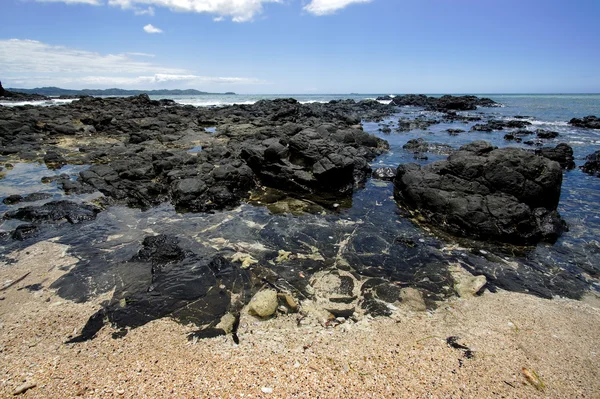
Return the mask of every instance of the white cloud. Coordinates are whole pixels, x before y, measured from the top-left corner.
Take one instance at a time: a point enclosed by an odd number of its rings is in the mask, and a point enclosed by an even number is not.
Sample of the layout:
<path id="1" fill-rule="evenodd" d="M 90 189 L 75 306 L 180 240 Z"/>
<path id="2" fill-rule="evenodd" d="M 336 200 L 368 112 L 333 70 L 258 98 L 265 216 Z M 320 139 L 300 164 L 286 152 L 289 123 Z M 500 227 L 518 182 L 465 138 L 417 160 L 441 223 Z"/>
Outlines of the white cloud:
<path id="1" fill-rule="evenodd" d="M 59 2 L 69 4 L 80 4 L 99 5 L 103 5 L 102 0 L 37 0 L 35 1 L 49 3 L 54 3 Z"/>
<path id="2" fill-rule="evenodd" d="M 117 73 L 180 73 L 184 71 L 176 68 L 165 68 L 148 62 L 134 60 L 127 54 L 102 54 L 60 46 L 55 46 L 32 40 L 10 39 L 8 40 L 0 40 L 0 70 L 7 73 L 17 73 L 21 72 L 36 73 L 102 73 L 106 72 Z"/>
<path id="3" fill-rule="evenodd" d="M 158 28 L 153 26 L 152 24 L 149 24 L 145 26 L 144 25 L 143 30 L 146 32 L 150 34 L 160 33 L 164 32 L 162 30 Z"/>
<path id="4" fill-rule="evenodd" d="M 140 52 L 127 52 L 129 53 L 125 53 L 125 55 L 141 57 L 146 57 L 153 58 L 156 56 L 153 54 L 146 53 Z"/>
<path id="5" fill-rule="evenodd" d="M 119 6 L 124 9 L 133 8 L 137 6 L 152 6 L 169 8 L 173 11 L 215 14 L 219 17 L 230 17 L 235 22 L 244 22 L 252 20 L 255 16 L 262 12 L 263 4 L 270 3 L 281 3 L 283 0 L 108 0 L 108 4 L 114 6 Z"/>
<path id="6" fill-rule="evenodd" d="M 344 8 L 351 4 L 360 3 L 368 3 L 373 0 L 313 0 L 303 8 L 314 15 L 321 16 L 331 14 L 335 12 L 340 9 Z"/>
<path id="7" fill-rule="evenodd" d="M 210 86 L 231 85 L 253 85 L 267 83 L 259 79 L 242 77 L 216 77 L 199 75 L 183 69 L 160 66 L 152 62 L 137 60 L 141 58 L 156 57 L 152 54 L 137 52 L 114 54 L 102 54 L 60 46 L 55 46 L 32 40 L 10 39 L 0 41 L 0 69 L 5 87 L 22 87 L 29 88 L 43 86 L 60 86 L 68 88 L 103 88 L 110 87 L 139 88 L 169 88 L 175 85 L 183 88 L 194 87 L 208 90 Z"/>
<path id="8" fill-rule="evenodd" d="M 134 8 L 134 14 L 137 15 L 144 15 L 153 16 L 155 15 L 154 8 L 152 7 L 148 7 L 147 9 L 139 8 Z"/>

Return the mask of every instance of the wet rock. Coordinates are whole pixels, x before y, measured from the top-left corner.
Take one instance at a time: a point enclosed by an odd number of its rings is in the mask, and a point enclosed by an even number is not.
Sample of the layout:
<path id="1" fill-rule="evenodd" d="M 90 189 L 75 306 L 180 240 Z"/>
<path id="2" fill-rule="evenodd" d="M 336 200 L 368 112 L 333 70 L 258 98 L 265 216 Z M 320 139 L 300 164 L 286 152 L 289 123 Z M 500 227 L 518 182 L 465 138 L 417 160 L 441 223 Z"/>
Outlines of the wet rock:
<path id="1" fill-rule="evenodd" d="M 600 151 L 596 151 L 586 157 L 586 162 L 581 168 L 584 172 L 593 175 L 600 176 Z"/>
<path id="2" fill-rule="evenodd" d="M 48 152 L 44 157 L 44 161 L 47 167 L 50 169 L 54 170 L 62 168 L 63 166 L 67 164 L 67 162 L 65 158 L 61 155 L 55 152 Z"/>
<path id="3" fill-rule="evenodd" d="M 248 272 L 241 269 L 219 255 L 210 257 L 199 255 L 183 248 L 176 237 L 160 235 L 145 238 L 138 254 L 123 264 L 123 267 L 140 270 L 138 281 L 131 285 L 121 287 L 116 290 L 109 304 L 91 316 L 79 335 L 70 339 L 68 343 L 80 342 L 94 338 L 98 331 L 108 322 L 125 333 L 127 328 L 136 328 L 156 319 L 169 317 L 181 322 L 194 324 L 203 328 L 199 334 L 206 330 L 212 333 L 225 314 L 238 312 L 247 300 L 250 287 Z"/>
<path id="4" fill-rule="evenodd" d="M 385 96 L 380 96 L 375 99 L 378 101 L 390 101 L 394 98 L 388 95 Z"/>
<path id="5" fill-rule="evenodd" d="M 417 138 L 419 139 L 412 139 L 407 142 L 403 147 L 404 150 L 414 153 L 423 153 L 428 151 L 429 147 L 428 143 L 422 138 Z"/>
<path id="6" fill-rule="evenodd" d="M 475 96 L 455 96 L 445 95 L 439 98 L 435 97 L 430 97 L 423 95 L 415 95 L 411 94 L 409 95 L 397 96 L 392 99 L 392 104 L 399 106 L 416 106 L 423 107 L 428 110 L 439 111 L 444 112 L 454 110 L 458 111 L 473 110 L 477 109 L 478 106 L 487 107 L 498 106 L 499 104 L 488 98 L 479 98 Z"/>
<path id="7" fill-rule="evenodd" d="M 342 271 L 335 270 L 333 271 L 324 271 L 315 274 L 311 280 L 311 284 L 317 305 L 321 307 L 336 317 L 349 317 L 353 315 L 357 306 L 358 296 L 360 292 L 360 285 L 354 276 L 350 273 Z"/>
<path id="8" fill-rule="evenodd" d="M 22 202 L 32 202 L 39 201 L 47 199 L 52 198 L 52 194 L 46 193 L 33 193 L 24 196 L 18 195 L 11 195 L 7 197 L 2 201 L 4 204 L 11 205 L 16 204 Z"/>
<path id="9" fill-rule="evenodd" d="M 569 124 L 579 127 L 595 129 L 600 129 L 600 118 L 591 115 L 580 119 L 581 118 L 574 118 L 569 121 Z"/>
<path id="10" fill-rule="evenodd" d="M 249 304 L 249 312 L 254 315 L 262 318 L 266 318 L 272 316 L 277 311 L 278 305 L 278 301 L 277 292 L 274 290 L 268 289 L 260 291 L 254 295 Z"/>
<path id="11" fill-rule="evenodd" d="M 100 210 L 95 206 L 88 204 L 80 204 L 69 201 L 53 201 L 40 206 L 31 206 L 20 208 L 16 210 L 7 212 L 4 216 L 5 219 L 17 219 L 36 223 L 49 222 L 58 222 L 62 220 L 66 220 L 70 223 L 75 224 L 95 219 Z"/>
<path id="12" fill-rule="evenodd" d="M 5 198 L 4 198 L 2 202 L 7 205 L 11 205 L 16 204 L 22 201 L 23 197 L 20 195 L 18 195 L 14 194 L 16 195 L 11 195 Z"/>
<path id="13" fill-rule="evenodd" d="M 13 239 L 21 241 L 37 236 L 41 230 L 38 225 L 30 224 L 26 224 L 22 225 L 19 225 L 13 232 L 11 236 Z"/>
<path id="14" fill-rule="evenodd" d="M 440 123 L 438 120 L 431 120 L 423 118 L 416 118 L 414 119 L 403 119 L 398 122 L 398 131 L 403 132 L 407 132 L 413 130 L 425 130 L 431 126 Z"/>
<path id="15" fill-rule="evenodd" d="M 542 240 L 554 241 L 566 227 L 556 210 L 561 190 L 562 174 L 560 164 L 515 148 L 495 149 L 485 142 L 475 142 L 463 147 L 446 160 L 433 163 L 422 167 L 415 164 L 399 165 L 397 172 L 394 194 L 397 201 L 417 213 L 430 224 L 456 235 L 473 237 L 478 239 L 503 241 L 518 244 L 530 244 Z"/>
<path id="16" fill-rule="evenodd" d="M 341 130 L 333 127 L 333 129 L 304 129 L 283 142 L 279 139 L 268 139 L 259 144 L 244 144 L 241 148 L 241 156 L 264 184 L 270 187 L 307 194 L 329 193 L 339 196 L 349 194 L 357 184 L 364 181 L 371 171 L 368 162 L 383 151 L 384 142 L 357 129 Z"/>
<path id="17" fill-rule="evenodd" d="M 554 161 L 558 162 L 564 170 L 565 169 L 570 170 L 575 168 L 574 158 L 573 154 L 573 150 L 568 144 L 562 143 L 553 148 L 549 147 L 540 148 L 535 151 L 536 154 Z"/>
<path id="18" fill-rule="evenodd" d="M 543 139 L 553 139 L 559 136 L 559 133 L 554 131 L 551 131 L 543 129 L 537 129 L 535 132 L 538 138 Z"/>
<path id="19" fill-rule="evenodd" d="M 461 133 L 463 133 L 466 131 L 462 129 L 448 129 L 445 131 L 449 133 L 448 134 L 452 136 L 456 136 Z"/>
<path id="20" fill-rule="evenodd" d="M 490 132 L 498 130 L 503 130 L 506 128 L 518 128 L 520 129 L 532 124 L 531 122 L 522 120 L 507 120 L 509 121 L 501 120 L 491 120 L 484 124 L 477 124 L 472 127 L 470 131 L 475 131 Z"/>
<path id="21" fill-rule="evenodd" d="M 387 180 L 392 181 L 395 177 L 396 173 L 396 169 L 394 168 L 388 167 L 384 167 L 382 168 L 378 168 L 374 169 L 372 174 L 373 178 L 375 178 L 381 180 Z"/>

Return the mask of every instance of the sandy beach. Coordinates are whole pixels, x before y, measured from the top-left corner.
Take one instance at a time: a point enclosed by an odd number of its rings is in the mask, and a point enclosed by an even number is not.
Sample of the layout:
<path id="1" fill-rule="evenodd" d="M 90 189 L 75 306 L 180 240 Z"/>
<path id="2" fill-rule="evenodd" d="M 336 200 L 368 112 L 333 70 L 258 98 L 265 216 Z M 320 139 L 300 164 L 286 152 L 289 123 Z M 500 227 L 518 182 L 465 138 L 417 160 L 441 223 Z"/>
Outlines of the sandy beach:
<path id="1" fill-rule="evenodd" d="M 389 318 L 371 318 L 325 327 L 317 323 L 298 323 L 300 314 L 288 314 L 264 321 L 244 314 L 238 332 L 240 344 L 236 345 L 230 336 L 191 341 L 186 336 L 195 329 L 162 318 L 131 331 L 123 339 L 113 339 L 111 327 L 105 327 L 94 340 L 66 346 L 65 341 L 76 333 L 108 295 L 82 305 L 58 298 L 47 286 L 77 260 L 66 254 L 67 246 L 48 242 L 41 242 L 12 255 L 15 263 L 0 266 L 0 280 L 4 287 L 0 293 L 0 392 L 2 397 L 13 397 L 14 393 L 30 386 L 20 397 L 29 398 L 366 398 L 406 397 L 411 398 L 597 398 L 600 391 L 600 309 L 597 298 L 581 301 L 561 299 L 547 300 L 528 295 L 505 292 L 489 293 L 468 300 L 456 298 L 442 304 L 433 312 L 415 312 L 401 307 Z M 40 282 L 44 288 L 34 292 L 21 288 Z M 455 342 L 470 350 L 450 347 L 448 337 L 459 337 Z M 27 277 L 17 283 L 6 287 L 27 273 Z"/>

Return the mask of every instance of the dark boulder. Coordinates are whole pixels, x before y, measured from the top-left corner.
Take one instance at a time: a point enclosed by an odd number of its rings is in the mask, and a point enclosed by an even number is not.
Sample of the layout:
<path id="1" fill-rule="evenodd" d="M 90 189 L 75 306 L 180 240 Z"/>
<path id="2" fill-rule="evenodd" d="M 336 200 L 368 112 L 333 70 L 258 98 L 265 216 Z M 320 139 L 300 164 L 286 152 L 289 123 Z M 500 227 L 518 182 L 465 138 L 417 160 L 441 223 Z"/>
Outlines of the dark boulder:
<path id="1" fill-rule="evenodd" d="M 596 151 L 586 157 L 586 162 L 581 168 L 584 172 L 593 175 L 600 176 L 600 151 Z"/>
<path id="2" fill-rule="evenodd" d="M 507 121 L 501 120 L 491 120 L 484 124 L 477 124 L 472 127 L 470 131 L 476 131 L 491 132 L 495 130 L 502 130 L 506 128 L 518 128 L 520 129 L 532 124 L 531 122 L 520 120 L 511 120 Z"/>
<path id="3" fill-rule="evenodd" d="M 4 204 L 11 205 L 22 202 L 32 202 L 44 200 L 51 198 L 53 194 L 45 193 L 32 193 L 24 196 L 18 195 L 11 195 L 7 197 L 2 201 Z"/>
<path id="4" fill-rule="evenodd" d="M 581 119 L 577 118 L 574 118 L 569 121 L 569 124 L 579 127 L 595 129 L 600 129 L 600 118 L 593 116 L 590 115 L 585 117 Z"/>
<path id="5" fill-rule="evenodd" d="M 421 167 L 415 164 L 399 165 L 395 181 L 395 198 L 399 203 L 416 212 L 427 222 L 454 235 L 519 244 L 532 244 L 541 240 L 554 241 L 566 227 L 556 210 L 561 190 L 562 172 L 559 164 L 521 149 L 512 148 L 496 149 L 488 143 L 479 141 L 464 146 L 444 160 Z"/>
<path id="6" fill-rule="evenodd" d="M 456 136 L 461 133 L 463 133 L 466 131 L 462 129 L 448 129 L 445 131 L 449 133 L 448 134 L 452 136 Z"/>
<path id="7" fill-rule="evenodd" d="M 427 152 L 429 148 L 429 144 L 422 138 L 417 138 L 419 139 L 412 139 L 408 141 L 404 146 L 403 144 L 403 149 L 409 152 L 414 153 L 422 153 Z"/>
<path id="8" fill-rule="evenodd" d="M 538 138 L 543 139 L 553 139 L 559 136 L 559 133 L 554 131 L 550 131 L 543 129 L 537 129 L 535 132 Z"/>
<path id="9" fill-rule="evenodd" d="M 44 157 L 44 162 L 46 165 L 48 169 L 56 170 L 61 168 L 65 165 L 67 164 L 67 160 L 61 155 L 55 152 L 48 152 Z"/>
<path id="10" fill-rule="evenodd" d="M 573 154 L 573 150 L 568 144 L 562 143 L 553 148 L 551 147 L 546 147 L 538 149 L 535 152 L 536 154 L 549 159 L 555 161 L 559 163 L 563 169 L 571 170 L 571 169 L 575 168 L 574 158 Z"/>
<path id="11" fill-rule="evenodd" d="M 413 130 L 425 130 L 431 126 L 440 123 L 438 120 L 431 120 L 423 118 L 416 118 L 414 119 L 403 119 L 399 121 L 398 126 L 399 124 L 398 130 L 402 132 L 407 132 Z"/>
<path id="12" fill-rule="evenodd" d="M 40 206 L 31 206 L 20 208 L 16 210 L 7 212 L 4 216 L 5 219 L 17 219 L 34 223 L 49 222 L 58 222 L 64 220 L 74 224 L 95 219 L 100 210 L 98 207 L 88 204 L 80 204 L 69 201 L 53 201 Z"/>
<path id="13" fill-rule="evenodd" d="M 357 129 L 341 129 L 331 125 L 323 126 L 315 128 L 306 128 L 288 138 L 271 138 L 258 143 L 246 142 L 241 145 L 241 156 L 265 185 L 275 188 L 306 194 L 333 194 L 337 196 L 349 194 L 356 184 L 364 181 L 372 172 L 368 162 L 384 150 L 386 142 Z"/>
<path id="14" fill-rule="evenodd" d="M 394 97 L 392 101 L 392 105 L 403 106 L 417 106 L 427 108 L 425 109 L 442 112 L 451 111 L 458 111 L 475 110 L 478 106 L 489 107 L 498 106 L 499 104 L 488 98 L 479 98 L 475 96 L 457 96 L 445 95 L 441 97 L 430 97 L 423 95 L 416 95 L 411 94 L 407 95 Z"/>

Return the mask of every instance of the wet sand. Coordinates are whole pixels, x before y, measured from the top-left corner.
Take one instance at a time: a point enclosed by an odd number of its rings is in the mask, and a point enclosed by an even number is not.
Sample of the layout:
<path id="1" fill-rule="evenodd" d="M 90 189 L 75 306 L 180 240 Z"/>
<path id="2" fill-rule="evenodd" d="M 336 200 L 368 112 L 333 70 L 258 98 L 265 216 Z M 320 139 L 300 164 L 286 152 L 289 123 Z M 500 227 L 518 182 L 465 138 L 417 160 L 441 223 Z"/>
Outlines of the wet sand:
<path id="1" fill-rule="evenodd" d="M 66 255 L 66 246 L 42 241 L 14 255 L 15 263 L 0 266 L 0 397 L 12 397 L 19 387 L 36 385 L 19 396 L 27 398 L 354 398 L 598 398 L 600 390 L 600 307 L 597 296 L 587 302 L 562 299 L 546 300 L 527 295 L 506 292 L 490 293 L 471 299 L 452 299 L 432 312 L 416 312 L 400 307 L 391 318 L 366 319 L 326 327 L 316 322 L 298 323 L 299 314 L 280 315 L 274 319 L 263 321 L 244 315 L 238 332 L 240 344 L 236 345 L 230 336 L 189 342 L 187 335 L 195 329 L 163 318 L 131 331 L 123 339 L 113 339 L 111 327 L 105 327 L 94 340 L 68 346 L 63 342 L 76 334 L 109 294 L 87 303 L 79 304 L 58 298 L 48 286 L 77 260 Z M 447 337 L 458 336 L 458 343 L 470 349 L 472 357 L 463 349 L 449 347 Z M 42 289 L 35 291 L 20 288 L 41 282 Z M 24 279 L 6 289 L 7 283 L 27 275 Z M 540 376 L 538 381 L 529 381 L 522 368 L 531 376 Z"/>

